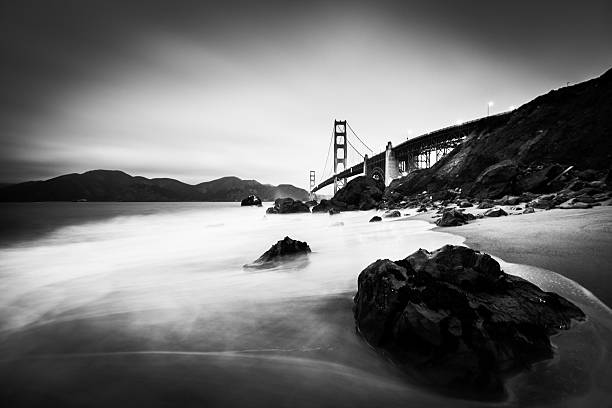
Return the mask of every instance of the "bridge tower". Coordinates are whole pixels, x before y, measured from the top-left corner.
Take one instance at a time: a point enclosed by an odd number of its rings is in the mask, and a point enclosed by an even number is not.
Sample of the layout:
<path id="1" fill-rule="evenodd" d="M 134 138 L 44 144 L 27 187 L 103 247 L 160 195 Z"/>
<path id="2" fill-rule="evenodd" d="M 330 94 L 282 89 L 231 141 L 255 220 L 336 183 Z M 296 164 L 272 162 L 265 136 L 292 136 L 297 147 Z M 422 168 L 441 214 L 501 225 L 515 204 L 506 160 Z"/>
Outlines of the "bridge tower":
<path id="1" fill-rule="evenodd" d="M 341 121 L 335 120 L 334 127 L 334 175 L 346 169 L 347 161 L 347 149 L 346 128 L 347 126 L 346 121 Z M 346 185 L 346 178 L 338 179 L 335 175 L 334 178 L 334 194 L 341 188 Z M 342 167 L 339 169 L 339 164 Z"/>
<path id="2" fill-rule="evenodd" d="M 309 190 L 310 196 L 310 200 L 312 200 L 314 199 L 314 195 L 313 190 L 316 186 L 316 182 L 315 171 L 311 170 L 310 173 L 309 183 L 310 187 Z"/>

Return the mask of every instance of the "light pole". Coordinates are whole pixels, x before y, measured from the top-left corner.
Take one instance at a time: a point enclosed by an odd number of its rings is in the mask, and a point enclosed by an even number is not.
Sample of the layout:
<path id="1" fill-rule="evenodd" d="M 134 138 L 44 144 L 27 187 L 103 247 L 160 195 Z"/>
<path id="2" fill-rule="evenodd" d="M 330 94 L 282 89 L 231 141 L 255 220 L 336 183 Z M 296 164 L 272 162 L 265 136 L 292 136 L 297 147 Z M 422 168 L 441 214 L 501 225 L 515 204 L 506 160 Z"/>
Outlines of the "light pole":
<path id="1" fill-rule="evenodd" d="M 493 101 L 489 101 L 487 105 L 487 116 L 491 115 L 490 114 L 490 108 L 495 105 Z"/>

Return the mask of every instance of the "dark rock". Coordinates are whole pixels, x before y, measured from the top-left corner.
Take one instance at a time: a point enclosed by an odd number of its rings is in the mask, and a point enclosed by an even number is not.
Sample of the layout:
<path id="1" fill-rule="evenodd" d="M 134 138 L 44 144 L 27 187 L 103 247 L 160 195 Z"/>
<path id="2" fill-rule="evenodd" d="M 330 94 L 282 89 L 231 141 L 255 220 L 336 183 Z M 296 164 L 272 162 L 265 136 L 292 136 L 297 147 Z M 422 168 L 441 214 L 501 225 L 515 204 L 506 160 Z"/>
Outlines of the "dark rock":
<path id="1" fill-rule="evenodd" d="M 582 180 L 589 181 L 593 181 L 597 179 L 599 175 L 597 170 L 591 169 L 587 169 L 576 173 L 578 177 Z"/>
<path id="2" fill-rule="evenodd" d="M 379 216 L 375 216 L 373 217 L 368 221 L 371 222 L 378 222 L 382 221 L 382 218 Z"/>
<path id="3" fill-rule="evenodd" d="M 472 207 L 473 205 L 472 203 L 466 200 L 459 202 L 459 207 L 461 208 L 465 208 Z"/>
<path id="4" fill-rule="evenodd" d="M 426 206 L 422 206 L 416 211 L 419 212 L 425 212 L 427 211 L 427 207 Z"/>
<path id="5" fill-rule="evenodd" d="M 436 221 L 436 225 L 441 227 L 445 227 L 458 226 L 468 223 L 468 216 L 461 212 L 453 208 L 443 212 L 442 218 L 441 218 Z"/>
<path id="6" fill-rule="evenodd" d="M 433 201 L 435 201 L 448 200 L 453 199 L 459 195 L 459 192 L 449 189 L 446 189 L 434 192 L 431 196 Z"/>
<path id="7" fill-rule="evenodd" d="M 297 201 L 290 198 L 280 198 L 275 200 L 274 207 L 271 207 L 266 210 L 266 213 L 271 214 L 301 213 L 306 212 L 310 212 L 309 207 L 304 203 L 298 200 Z"/>
<path id="8" fill-rule="evenodd" d="M 493 204 L 487 201 L 482 201 L 477 207 L 477 209 L 486 209 L 493 208 L 494 206 Z"/>
<path id="9" fill-rule="evenodd" d="M 484 216 L 489 217 L 494 217 L 507 216 L 508 214 L 503 209 L 499 208 L 493 208 L 495 209 L 490 209 L 485 212 L 484 215 Z"/>
<path id="10" fill-rule="evenodd" d="M 322 199 L 320 203 L 312 208 L 312 213 L 323 213 L 321 212 L 329 213 L 329 211 L 333 209 L 341 211 L 345 211 L 348 209 L 346 203 L 343 202 L 339 202 L 335 200 L 330 200 Z"/>
<path id="11" fill-rule="evenodd" d="M 331 208 L 328 213 L 330 214 L 328 215 L 333 215 L 340 214 L 340 211 L 334 208 Z"/>
<path id="12" fill-rule="evenodd" d="M 505 196 L 502 201 L 503 201 L 503 204 L 501 205 L 508 205 L 512 206 L 517 205 L 520 201 L 521 200 L 520 197 L 516 196 Z"/>
<path id="13" fill-rule="evenodd" d="M 470 195 L 481 197 L 495 198 L 503 195 L 506 193 L 511 192 L 513 188 L 512 184 L 518 173 L 518 168 L 515 162 L 511 160 L 505 160 L 488 167 L 478 176 L 470 192 Z"/>
<path id="14" fill-rule="evenodd" d="M 576 201 L 575 199 L 571 199 L 559 205 L 558 208 L 563 209 L 587 209 L 592 207 L 593 206 L 591 203 L 587 203 Z"/>
<path id="15" fill-rule="evenodd" d="M 362 271 L 358 279 L 358 290 L 354 300 L 354 315 L 358 331 L 368 343 L 392 358 L 395 363 L 412 375 L 415 380 L 467 398 L 499 398 L 504 394 L 503 379 L 539 361 L 551 358 L 554 353 L 548 336 L 570 327 L 573 319 L 582 320 L 586 317 L 575 305 L 554 293 L 541 291 L 538 287 L 521 278 L 504 273 L 497 262 L 489 256 L 465 247 L 447 245 L 431 253 L 421 249 L 401 261 L 378 260 Z"/>
<path id="16" fill-rule="evenodd" d="M 312 209 L 313 214 L 314 213 L 323 212 L 327 212 L 331 209 L 333 208 L 329 200 L 323 199 L 322 199 L 319 204 L 315 205 Z"/>
<path id="17" fill-rule="evenodd" d="M 249 195 L 249 196 L 242 200 L 241 202 L 241 206 L 262 206 L 262 202 L 261 200 L 258 196 L 254 195 Z"/>
<path id="18" fill-rule="evenodd" d="M 311 253 L 311 249 L 306 242 L 294 240 L 287 236 L 282 240 L 280 240 L 251 264 L 243 265 L 248 268 L 270 268 L 275 266 L 282 262 L 293 260 L 307 255 Z"/>
<path id="19" fill-rule="evenodd" d="M 534 208 L 530 207 L 524 209 L 523 214 L 528 214 L 533 213 L 535 212 Z"/>
<path id="20" fill-rule="evenodd" d="M 396 210 L 391 210 L 393 211 L 389 211 L 383 214 L 383 217 L 388 218 L 392 218 L 401 217 L 401 215 L 400 211 Z"/>
<path id="21" fill-rule="evenodd" d="M 550 164 L 534 171 L 521 175 L 522 177 L 517 183 L 518 190 L 527 192 L 540 193 L 550 191 L 549 183 L 564 170 L 562 166 L 557 164 Z"/>
<path id="22" fill-rule="evenodd" d="M 363 210 L 370 210 L 376 208 L 381 202 L 385 188 L 384 182 L 365 176 L 359 176 L 349 181 L 346 186 L 342 188 L 336 193 L 330 203 L 337 207 L 336 203 L 343 203 L 347 208 Z M 336 208 L 341 210 L 343 208 Z"/>
<path id="23" fill-rule="evenodd" d="M 594 202 L 604 201 L 611 197 L 609 193 L 599 193 L 601 194 L 596 194 L 591 197 L 596 201 Z"/>
<path id="24" fill-rule="evenodd" d="M 308 200 L 310 201 L 306 201 L 305 204 L 311 208 L 319 204 L 318 203 L 316 200 Z"/>

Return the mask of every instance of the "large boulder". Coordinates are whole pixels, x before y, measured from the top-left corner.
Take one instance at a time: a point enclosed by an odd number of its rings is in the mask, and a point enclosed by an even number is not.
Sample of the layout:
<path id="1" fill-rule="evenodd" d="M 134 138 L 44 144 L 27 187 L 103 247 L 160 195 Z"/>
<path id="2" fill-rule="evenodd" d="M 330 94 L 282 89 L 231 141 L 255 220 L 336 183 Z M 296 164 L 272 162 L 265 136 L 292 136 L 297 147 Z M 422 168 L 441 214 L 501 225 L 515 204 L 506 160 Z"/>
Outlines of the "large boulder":
<path id="1" fill-rule="evenodd" d="M 478 197 L 497 198 L 512 191 L 514 180 L 518 173 L 518 168 L 515 162 L 511 160 L 504 160 L 488 167 L 477 177 L 474 184 L 471 189 L 470 194 Z"/>
<path id="2" fill-rule="evenodd" d="M 310 212 L 309 206 L 301 201 L 290 198 L 280 198 L 275 200 L 274 207 L 271 207 L 266 210 L 266 213 L 271 214 L 299 213 L 306 212 Z"/>
<path id="3" fill-rule="evenodd" d="M 508 215 L 507 212 L 500 208 L 494 208 L 487 210 L 484 214 L 484 216 L 489 217 L 495 217 L 506 216 Z"/>
<path id="4" fill-rule="evenodd" d="M 376 208 L 381 202 L 385 188 L 384 183 L 371 177 L 363 176 L 359 176 L 349 181 L 346 186 L 341 189 L 336 193 L 331 201 L 331 205 L 341 205 L 335 203 L 343 203 L 347 209 L 351 209 L 368 210 Z M 342 210 L 342 208 L 336 208 Z"/>
<path id="5" fill-rule="evenodd" d="M 261 200 L 258 196 L 254 195 L 249 195 L 249 196 L 242 200 L 241 202 L 241 206 L 262 206 L 262 202 Z"/>
<path id="6" fill-rule="evenodd" d="M 333 200 L 322 199 L 319 204 L 315 205 L 312 209 L 312 213 L 327 213 L 331 210 L 345 211 L 347 208 L 346 203 L 338 202 Z"/>
<path id="7" fill-rule="evenodd" d="M 468 223 L 469 220 L 466 214 L 453 208 L 443 211 L 442 217 L 437 220 L 436 223 L 437 226 L 444 227 L 459 226 Z"/>
<path id="8" fill-rule="evenodd" d="M 431 253 L 422 249 L 399 261 L 378 260 L 362 271 L 358 279 L 358 291 L 354 298 L 354 315 L 358 331 L 368 343 L 390 357 L 397 364 L 418 380 L 446 391 L 473 398 L 500 398 L 504 393 L 503 378 L 528 367 L 533 363 L 553 357 L 554 352 L 549 337 L 559 331 L 569 329 L 573 319 L 582 320 L 586 317 L 578 307 L 554 293 L 544 292 L 526 280 L 503 272 L 497 262 L 489 256 L 465 247 L 447 245 Z"/>
<path id="9" fill-rule="evenodd" d="M 282 240 L 280 240 L 251 264 L 243 265 L 248 268 L 270 268 L 278 265 L 279 263 L 300 258 L 309 254 L 311 250 L 307 243 L 292 239 L 287 236 Z"/>

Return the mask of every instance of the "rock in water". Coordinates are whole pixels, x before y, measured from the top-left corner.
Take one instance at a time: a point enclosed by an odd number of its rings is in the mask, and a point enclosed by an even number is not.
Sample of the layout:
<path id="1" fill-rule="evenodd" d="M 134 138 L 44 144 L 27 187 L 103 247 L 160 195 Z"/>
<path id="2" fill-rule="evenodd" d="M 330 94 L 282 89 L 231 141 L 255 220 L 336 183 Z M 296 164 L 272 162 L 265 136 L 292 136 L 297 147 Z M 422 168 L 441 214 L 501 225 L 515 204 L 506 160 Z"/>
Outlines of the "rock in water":
<path id="1" fill-rule="evenodd" d="M 298 200 L 294 200 L 291 198 L 280 198 L 275 200 L 274 207 L 271 207 L 266 210 L 266 213 L 271 214 L 299 213 L 306 212 L 310 212 L 308 205 Z"/>
<path id="2" fill-rule="evenodd" d="M 254 195 L 249 195 L 249 196 L 241 201 L 241 206 L 262 206 L 262 202 L 260 198 L 258 196 Z"/>
<path id="3" fill-rule="evenodd" d="M 360 273 L 358 280 L 358 291 L 354 298 L 354 315 L 358 331 L 370 344 L 391 357 L 398 365 L 413 375 L 417 380 L 449 392 L 471 398 L 500 398 L 504 393 L 502 379 L 538 361 L 551 358 L 554 353 L 548 336 L 569 328 L 573 319 L 582 320 L 586 317 L 578 307 L 554 293 L 543 291 L 524 279 L 504 273 L 497 262 L 489 256 L 465 247 L 447 245 L 431 253 L 422 249 L 399 261 L 377 260 Z"/>
<path id="4" fill-rule="evenodd" d="M 311 249 L 306 242 L 294 240 L 287 236 L 282 240 L 280 240 L 251 264 L 244 265 L 245 267 L 256 268 L 270 268 L 275 266 L 281 262 L 293 260 L 299 257 L 303 257 L 311 253 Z"/>
<path id="5" fill-rule="evenodd" d="M 382 221 L 382 218 L 379 216 L 374 216 L 368 221 L 371 222 L 378 222 Z"/>
<path id="6" fill-rule="evenodd" d="M 401 217 L 401 215 L 400 211 L 396 210 L 389 210 L 383 214 L 383 217 L 388 218 L 394 218 Z"/>

